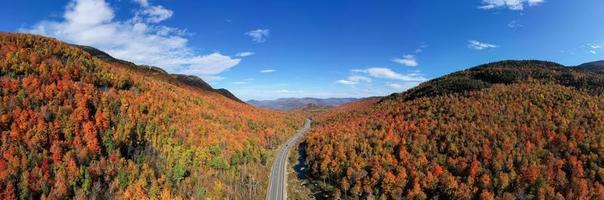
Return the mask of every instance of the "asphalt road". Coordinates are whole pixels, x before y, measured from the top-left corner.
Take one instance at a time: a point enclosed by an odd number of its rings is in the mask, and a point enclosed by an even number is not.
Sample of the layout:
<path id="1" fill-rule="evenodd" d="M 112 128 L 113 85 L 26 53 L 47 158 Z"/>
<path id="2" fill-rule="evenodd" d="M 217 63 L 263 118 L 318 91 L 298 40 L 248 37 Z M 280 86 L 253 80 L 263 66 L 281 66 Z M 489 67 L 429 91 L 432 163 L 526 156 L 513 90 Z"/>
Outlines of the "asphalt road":
<path id="1" fill-rule="evenodd" d="M 304 136 L 305 132 L 309 130 L 311 124 L 311 120 L 307 119 L 304 124 L 303 128 L 299 129 L 295 135 L 291 138 L 280 148 L 279 153 L 274 162 L 271 171 L 267 195 L 267 200 L 287 200 L 287 168 L 288 153 L 292 146 L 295 145 L 298 140 Z"/>

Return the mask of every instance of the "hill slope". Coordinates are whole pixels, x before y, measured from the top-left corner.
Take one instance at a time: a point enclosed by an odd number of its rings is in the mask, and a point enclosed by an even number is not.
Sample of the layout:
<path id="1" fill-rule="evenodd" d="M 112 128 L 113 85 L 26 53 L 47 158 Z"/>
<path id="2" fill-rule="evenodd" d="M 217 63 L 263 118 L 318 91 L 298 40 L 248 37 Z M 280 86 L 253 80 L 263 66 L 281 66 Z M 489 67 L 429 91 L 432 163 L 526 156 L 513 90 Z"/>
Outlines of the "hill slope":
<path id="1" fill-rule="evenodd" d="M 597 61 L 585 63 L 578 66 L 575 68 L 581 69 L 588 70 L 596 72 L 604 72 L 604 60 L 600 61 Z"/>
<path id="2" fill-rule="evenodd" d="M 337 106 L 359 100 L 355 98 L 329 98 L 325 99 L 315 98 L 281 98 L 274 100 L 264 100 L 260 101 L 256 100 L 250 100 L 246 102 L 250 104 L 256 106 L 275 110 L 279 110 L 286 111 L 304 108 L 307 107 L 332 107 Z"/>
<path id="3" fill-rule="evenodd" d="M 179 82 L 183 84 L 203 90 L 216 92 L 228 98 L 232 99 L 236 101 L 243 102 L 229 91 L 223 88 L 219 89 L 215 89 L 208 84 L 200 78 L 196 76 L 179 74 L 169 74 L 161 68 L 153 66 L 143 65 L 137 65 L 133 63 L 127 61 L 121 60 L 114 58 L 108 54 L 93 47 L 88 46 L 76 45 L 72 45 L 87 52 L 91 55 L 107 62 L 113 63 L 117 63 L 134 69 L 138 69 L 157 76 L 161 76 L 165 80 L 172 82 Z M 170 80 L 170 76 L 171 77 L 176 80 Z"/>
<path id="4" fill-rule="evenodd" d="M 436 96 L 448 94 L 455 94 L 485 89 L 497 84 L 530 83 L 549 83 L 572 87 L 581 90 L 586 90 L 593 94 L 601 94 L 604 90 L 604 76 L 592 71 L 568 67 L 555 63 L 535 60 L 523 61 L 508 60 L 486 64 L 450 74 L 424 83 L 403 93 L 392 94 L 389 98 L 401 98 L 405 100 L 411 100 L 416 98 Z"/>
<path id="5" fill-rule="evenodd" d="M 427 82 L 406 92 L 385 97 L 377 103 L 360 107 L 353 111 L 329 113 L 317 118 L 315 129 L 309 133 L 306 140 L 308 160 L 312 177 L 324 181 L 333 195 L 345 199 L 368 198 L 407 199 L 521 199 L 525 198 L 552 199 L 600 199 L 604 198 L 604 107 L 602 95 L 601 75 L 589 71 L 566 68 L 554 63 L 537 61 L 505 61 L 475 67 Z"/>
<path id="6" fill-rule="evenodd" d="M 0 199 L 38 199 L 42 198 L 55 199 L 132 199 L 157 198 L 176 199 L 255 199 L 264 198 L 268 165 L 272 149 L 303 123 L 302 118 L 259 109 L 227 98 L 213 91 L 200 89 L 184 83 L 155 68 L 141 68 L 129 63 L 98 58 L 80 49 L 50 38 L 23 34 L 0 33 L 0 189 Z"/>

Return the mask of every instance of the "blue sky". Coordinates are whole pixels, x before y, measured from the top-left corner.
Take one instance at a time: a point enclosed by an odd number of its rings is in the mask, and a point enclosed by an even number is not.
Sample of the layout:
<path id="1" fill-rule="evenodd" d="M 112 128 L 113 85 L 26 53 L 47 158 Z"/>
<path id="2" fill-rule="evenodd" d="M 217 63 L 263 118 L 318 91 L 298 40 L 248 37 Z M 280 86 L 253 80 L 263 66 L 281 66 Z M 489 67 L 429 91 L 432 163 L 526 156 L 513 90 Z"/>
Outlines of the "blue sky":
<path id="1" fill-rule="evenodd" d="M 23 0 L 4 3 L 0 10 L 0 31 L 16 31 L 43 34 L 69 42 L 94 46 L 108 52 L 116 57 L 142 64 L 156 65 L 171 72 L 197 75 L 209 81 L 214 87 L 227 88 L 243 99 L 272 99 L 284 97 L 359 97 L 382 95 L 403 91 L 424 81 L 479 64 L 506 59 L 538 59 L 554 61 L 568 66 L 603 59 L 604 28 L 599 19 L 604 19 L 604 0 L 565 1 L 561 0 L 474 0 L 452 1 L 431 0 L 337 1 L 295 1 L 267 0 L 249 1 L 207 0 L 190 1 L 160 0 L 63 0 L 43 1 Z"/>

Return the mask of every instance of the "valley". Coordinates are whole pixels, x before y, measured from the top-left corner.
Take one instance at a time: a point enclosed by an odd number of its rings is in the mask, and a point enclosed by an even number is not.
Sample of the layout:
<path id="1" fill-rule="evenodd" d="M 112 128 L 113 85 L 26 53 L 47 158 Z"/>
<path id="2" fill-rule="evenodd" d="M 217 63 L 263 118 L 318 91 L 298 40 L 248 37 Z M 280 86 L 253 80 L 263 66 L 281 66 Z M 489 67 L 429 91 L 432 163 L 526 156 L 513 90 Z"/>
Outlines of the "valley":
<path id="1" fill-rule="evenodd" d="M 43 1 L 21 0 L 6 2 L 0 8 L 0 68 L 0 200 L 295 200 L 604 200 L 604 28 L 596 19 L 604 19 L 603 0 L 559 1 L 537 0 L 478 0 L 456 1 L 414 0 L 369 1 L 357 0 L 312 1 L 154 0 L 65 0 Z"/>
<path id="2" fill-rule="evenodd" d="M 141 66 L 114 58 L 93 48 L 69 45 L 54 39 L 29 34 L 1 33 L 0 38 L 0 83 L 1 87 L 0 122 L 1 138 L 0 181 L 2 198 L 46 198 L 203 199 L 287 199 L 288 182 L 310 184 L 315 198 L 340 199 L 511 199 L 525 197 L 544 199 L 604 199 L 604 187 L 600 182 L 604 177 L 604 103 L 601 97 L 604 91 L 604 75 L 598 62 L 571 67 L 544 61 L 502 61 L 477 66 L 428 81 L 406 91 L 385 96 L 360 99 L 334 99 L 335 104 L 299 107 L 288 112 L 266 110 L 246 104 L 226 90 L 213 88 L 198 77 L 169 74 L 155 67 Z M 305 173 L 302 180 L 288 180 L 289 174 L 298 172 L 288 162 L 292 148 L 304 153 Z M 293 191 L 296 198 L 304 194 Z"/>
<path id="3" fill-rule="evenodd" d="M 256 100 L 251 100 L 247 101 L 248 104 L 253 105 L 259 107 L 281 111 L 307 110 L 323 109 L 328 108 L 336 107 L 341 105 L 359 100 L 360 99 L 354 98 L 329 98 L 325 99 L 315 98 L 281 98 L 274 100 L 264 100 L 260 101 Z"/>

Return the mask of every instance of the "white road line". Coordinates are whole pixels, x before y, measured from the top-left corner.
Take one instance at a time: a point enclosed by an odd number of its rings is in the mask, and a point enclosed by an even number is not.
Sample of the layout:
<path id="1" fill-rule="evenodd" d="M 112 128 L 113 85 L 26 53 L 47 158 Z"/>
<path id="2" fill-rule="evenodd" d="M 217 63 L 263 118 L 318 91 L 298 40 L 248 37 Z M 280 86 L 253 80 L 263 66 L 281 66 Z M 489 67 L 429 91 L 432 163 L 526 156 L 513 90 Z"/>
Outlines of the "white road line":
<path id="1" fill-rule="evenodd" d="M 280 148 L 278 156 L 277 156 L 271 169 L 271 174 L 269 178 L 269 186 L 267 192 L 267 200 L 283 200 L 287 199 L 287 162 L 288 154 L 290 149 L 305 133 L 310 128 L 311 120 L 307 119 L 303 127 L 291 138 Z"/>

